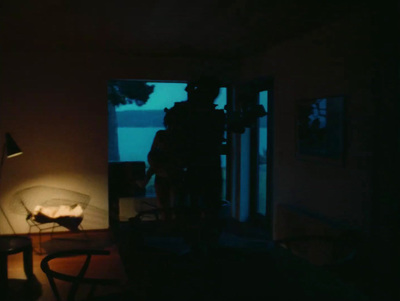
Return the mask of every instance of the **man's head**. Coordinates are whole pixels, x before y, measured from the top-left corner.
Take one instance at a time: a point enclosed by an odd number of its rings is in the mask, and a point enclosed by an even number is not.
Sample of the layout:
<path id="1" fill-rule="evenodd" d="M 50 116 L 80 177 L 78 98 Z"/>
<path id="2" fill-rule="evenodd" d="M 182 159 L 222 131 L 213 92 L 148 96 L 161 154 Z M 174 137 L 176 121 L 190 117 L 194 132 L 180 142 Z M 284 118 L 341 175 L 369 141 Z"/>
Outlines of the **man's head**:
<path id="1" fill-rule="evenodd" d="M 187 91 L 188 95 L 188 99 L 191 101 L 197 101 L 207 103 L 213 103 L 216 98 L 219 94 L 220 84 L 217 79 L 207 76 L 201 76 L 198 80 L 189 82 L 185 90 Z"/>

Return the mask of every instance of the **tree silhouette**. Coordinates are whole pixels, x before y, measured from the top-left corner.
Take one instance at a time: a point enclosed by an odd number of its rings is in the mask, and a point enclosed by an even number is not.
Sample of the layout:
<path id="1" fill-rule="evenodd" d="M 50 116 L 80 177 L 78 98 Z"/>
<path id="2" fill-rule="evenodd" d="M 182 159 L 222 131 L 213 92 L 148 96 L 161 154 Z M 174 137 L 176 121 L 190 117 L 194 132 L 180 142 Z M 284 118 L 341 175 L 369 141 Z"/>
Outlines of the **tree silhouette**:
<path id="1" fill-rule="evenodd" d="M 155 85 L 148 85 L 147 82 L 142 81 L 124 80 L 110 80 L 107 85 L 108 101 L 108 151 L 108 161 L 118 161 L 120 160 L 118 144 L 118 135 L 117 128 L 118 126 L 115 108 L 119 106 L 134 103 L 139 106 L 144 105 L 148 100 L 151 94 L 154 90 Z"/>

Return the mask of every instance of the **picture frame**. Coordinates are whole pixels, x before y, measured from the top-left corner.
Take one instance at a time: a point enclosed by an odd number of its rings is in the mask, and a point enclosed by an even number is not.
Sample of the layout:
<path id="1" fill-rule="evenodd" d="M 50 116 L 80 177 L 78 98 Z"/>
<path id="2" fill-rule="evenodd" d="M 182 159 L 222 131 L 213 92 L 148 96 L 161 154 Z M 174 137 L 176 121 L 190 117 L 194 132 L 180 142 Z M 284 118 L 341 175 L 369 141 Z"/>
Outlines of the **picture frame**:
<path id="1" fill-rule="evenodd" d="M 344 96 L 333 96 L 331 97 L 324 97 L 297 101 L 296 106 L 296 157 L 305 160 L 309 160 L 340 165 L 344 165 L 344 145 L 345 113 L 345 100 Z"/>

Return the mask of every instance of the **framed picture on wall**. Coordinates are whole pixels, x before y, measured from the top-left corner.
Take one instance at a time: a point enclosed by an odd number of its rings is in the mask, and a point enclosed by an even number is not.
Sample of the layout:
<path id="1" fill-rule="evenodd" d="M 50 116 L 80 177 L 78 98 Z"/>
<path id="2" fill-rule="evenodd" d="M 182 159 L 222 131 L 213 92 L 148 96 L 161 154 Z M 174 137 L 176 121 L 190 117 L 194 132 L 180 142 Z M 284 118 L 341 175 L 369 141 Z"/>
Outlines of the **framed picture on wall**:
<path id="1" fill-rule="evenodd" d="M 296 104 L 296 156 L 301 159 L 307 159 L 314 160 L 342 165 L 344 161 L 344 96 L 336 96 L 332 97 L 318 98 L 298 101 Z"/>

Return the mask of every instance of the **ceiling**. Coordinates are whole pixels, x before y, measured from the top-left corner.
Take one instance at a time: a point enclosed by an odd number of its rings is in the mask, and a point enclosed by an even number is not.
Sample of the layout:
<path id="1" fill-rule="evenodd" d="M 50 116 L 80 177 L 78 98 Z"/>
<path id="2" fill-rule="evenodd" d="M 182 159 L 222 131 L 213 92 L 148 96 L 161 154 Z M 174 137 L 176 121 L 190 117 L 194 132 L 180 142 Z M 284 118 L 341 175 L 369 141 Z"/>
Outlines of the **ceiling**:
<path id="1" fill-rule="evenodd" d="M 356 9 L 356 5 L 346 3 L 351 1 L 334 1 L 254 0 L 204 0 L 195 2 L 188 0 L 109 1 L 105 3 L 86 1 L 52 0 L 30 1 L 23 5 L 20 1 L 10 0 L 2 0 L 0 6 L 0 15 L 1 21 L 0 38 L 3 51 L 80 51 L 103 52 L 124 52 L 136 55 L 159 56 L 240 57 L 264 51 L 282 40 L 297 36 L 342 16 Z"/>

